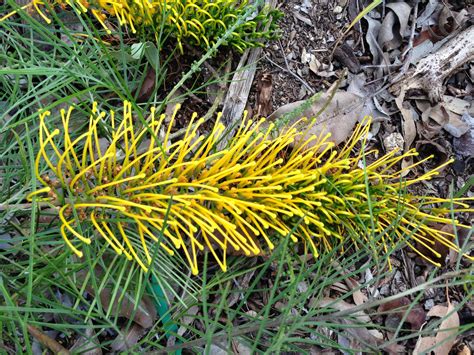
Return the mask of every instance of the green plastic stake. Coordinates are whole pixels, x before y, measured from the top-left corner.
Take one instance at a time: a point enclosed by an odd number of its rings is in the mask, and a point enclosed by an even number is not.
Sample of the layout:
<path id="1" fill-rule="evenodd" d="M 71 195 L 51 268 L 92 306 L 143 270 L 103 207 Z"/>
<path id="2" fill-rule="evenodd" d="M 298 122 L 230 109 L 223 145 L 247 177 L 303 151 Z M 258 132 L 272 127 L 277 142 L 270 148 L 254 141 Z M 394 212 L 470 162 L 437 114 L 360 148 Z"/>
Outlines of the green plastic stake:
<path id="1" fill-rule="evenodd" d="M 177 324 L 173 321 L 170 315 L 169 309 L 166 297 L 163 290 L 155 277 L 152 273 L 151 278 L 151 287 L 154 298 L 156 308 L 162 322 L 166 337 L 169 339 L 173 334 L 177 334 L 178 328 Z M 172 352 L 177 355 L 181 355 L 181 349 Z M 178 339 L 176 339 L 176 343 L 180 343 Z"/>

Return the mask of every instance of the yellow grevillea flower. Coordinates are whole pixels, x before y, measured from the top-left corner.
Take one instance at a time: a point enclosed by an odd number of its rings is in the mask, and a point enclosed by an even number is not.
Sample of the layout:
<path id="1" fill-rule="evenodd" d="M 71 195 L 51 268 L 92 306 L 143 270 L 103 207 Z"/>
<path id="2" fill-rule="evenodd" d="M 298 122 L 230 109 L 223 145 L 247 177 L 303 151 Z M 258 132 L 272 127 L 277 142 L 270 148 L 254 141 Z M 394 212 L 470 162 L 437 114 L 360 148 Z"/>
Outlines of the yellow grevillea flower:
<path id="1" fill-rule="evenodd" d="M 231 0 L 189 0 L 185 1 L 179 0 L 72 0 L 31 0 L 30 4 L 24 5 L 22 9 L 34 8 L 47 23 L 51 22 L 47 12 L 47 5 L 51 8 L 58 6 L 64 7 L 69 6 L 76 8 L 79 13 L 91 13 L 108 33 L 112 33 L 103 21 L 108 17 L 115 17 L 120 25 L 127 26 L 134 34 L 139 29 L 152 33 L 160 33 L 162 27 L 166 33 L 176 38 L 179 50 L 183 52 L 183 39 L 190 44 L 208 48 L 212 46 L 238 19 L 244 15 L 248 8 L 248 0 L 238 2 Z M 228 38 L 227 43 L 242 51 L 246 48 L 261 45 L 260 39 L 274 37 L 276 28 L 274 21 L 282 15 L 279 11 L 264 9 L 251 20 L 238 25 Z M 0 19 L 1 22 L 18 11 L 13 11 Z M 262 30 L 268 22 L 270 29 Z"/>
<path id="2" fill-rule="evenodd" d="M 182 139 L 169 142 L 176 111 L 166 126 L 164 115 L 157 117 L 153 108 L 145 126 L 134 120 L 130 102 L 124 102 L 122 119 L 119 123 L 114 112 L 100 112 L 94 104 L 87 132 L 77 136 L 70 133 L 71 109 L 61 111 L 62 127 L 51 130 L 46 122 L 50 112 L 40 113 L 39 150 L 35 163 L 37 177 L 44 187 L 31 195 L 48 194 L 46 198 L 58 206 L 62 235 L 67 244 L 79 256 L 83 255 L 74 239 L 87 244 L 94 239 L 103 239 L 115 252 L 135 261 L 146 271 L 152 260 L 151 247 L 157 244 L 171 255 L 180 250 L 186 258 L 193 274 L 198 274 L 198 253 L 207 247 L 222 269 L 226 270 L 226 255 L 228 250 L 239 250 L 246 255 L 258 255 L 265 249 L 272 250 L 281 238 L 290 234 L 293 241 L 306 243 L 315 256 L 350 237 L 349 230 L 355 230 L 361 238 L 371 243 L 375 233 L 383 236 L 378 248 L 386 251 L 394 243 L 393 236 L 408 238 L 407 244 L 417 253 L 434 263 L 429 257 L 419 252 L 414 243 L 423 246 L 435 255 L 439 255 L 433 247 L 435 241 L 459 251 L 452 234 L 431 227 L 433 223 L 452 224 L 448 209 L 426 207 L 446 201 L 439 198 L 413 196 L 401 191 L 405 187 L 439 174 L 435 170 L 401 184 L 400 176 L 403 171 L 395 168 L 404 157 L 418 155 L 414 150 L 398 157 L 393 151 L 360 169 L 359 164 L 370 152 L 351 157 L 354 146 L 367 135 L 369 124 L 359 125 L 348 143 L 338 151 L 328 140 L 329 136 L 307 137 L 293 125 L 276 137 L 272 136 L 273 125 L 263 128 L 264 119 L 256 122 L 244 118 L 225 150 L 216 151 L 216 143 L 224 138 L 225 127 L 218 119 L 207 136 L 197 134 L 203 122 L 194 114 Z M 104 132 L 105 123 L 109 124 L 110 138 L 106 149 L 100 147 L 99 131 Z M 472 211 L 463 199 L 455 199 L 456 211 Z M 132 231 L 141 238 L 132 242 L 129 236 Z"/>

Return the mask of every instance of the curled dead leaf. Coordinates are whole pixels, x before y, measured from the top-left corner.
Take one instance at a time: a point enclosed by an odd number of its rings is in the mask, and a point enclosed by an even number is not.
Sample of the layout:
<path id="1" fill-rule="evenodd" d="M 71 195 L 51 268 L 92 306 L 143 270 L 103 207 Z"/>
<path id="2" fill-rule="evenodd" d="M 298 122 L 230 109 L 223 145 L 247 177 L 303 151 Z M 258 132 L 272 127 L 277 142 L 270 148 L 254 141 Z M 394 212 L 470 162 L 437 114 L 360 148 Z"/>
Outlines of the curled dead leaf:
<path id="1" fill-rule="evenodd" d="M 143 102 L 148 100 L 152 94 L 155 88 L 156 78 L 156 73 L 154 69 L 150 66 L 147 71 L 141 85 L 135 94 L 138 102 Z"/>
<path id="2" fill-rule="evenodd" d="M 426 315 L 444 318 L 440 325 L 435 337 L 420 337 L 418 340 L 413 353 L 414 355 L 423 354 L 430 351 L 433 351 L 435 355 L 448 355 L 456 340 L 456 336 L 460 323 L 458 314 L 450 302 L 448 300 L 448 306 L 435 305 Z"/>
<path id="3" fill-rule="evenodd" d="M 410 5 L 405 2 L 398 2 L 394 3 L 389 3 L 385 6 L 391 10 L 387 14 L 383 20 L 378 37 L 378 42 L 381 48 L 389 51 L 399 47 L 405 34 L 411 9 Z"/>

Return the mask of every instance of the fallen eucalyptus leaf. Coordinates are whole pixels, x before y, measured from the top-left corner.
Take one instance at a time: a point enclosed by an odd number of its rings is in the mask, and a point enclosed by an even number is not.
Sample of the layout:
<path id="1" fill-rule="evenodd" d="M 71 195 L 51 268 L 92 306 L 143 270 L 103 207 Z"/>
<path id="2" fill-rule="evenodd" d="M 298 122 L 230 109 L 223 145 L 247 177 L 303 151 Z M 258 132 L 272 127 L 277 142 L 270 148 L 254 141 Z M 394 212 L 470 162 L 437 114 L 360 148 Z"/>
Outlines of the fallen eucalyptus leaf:
<path id="1" fill-rule="evenodd" d="M 110 345 L 111 349 L 115 352 L 120 352 L 125 351 L 133 347 L 146 332 L 146 329 L 137 324 L 133 324 L 129 329 L 123 330 L 121 332 L 114 340 Z"/>
<path id="2" fill-rule="evenodd" d="M 453 346 L 456 340 L 456 337 L 460 323 L 458 313 L 454 311 L 452 304 L 448 300 L 448 306 L 435 305 L 426 315 L 444 318 L 444 320 L 442 321 L 435 337 L 420 337 L 417 342 L 413 354 L 416 355 L 425 353 L 429 351 L 433 351 L 435 355 L 445 355 L 449 353 Z"/>
<path id="3" fill-rule="evenodd" d="M 120 288 L 114 292 L 110 285 L 106 285 L 100 292 L 99 296 L 103 309 L 107 310 L 110 308 L 113 315 L 133 320 L 134 322 L 147 329 L 152 327 L 157 319 L 156 308 L 151 299 L 147 295 L 143 295 L 137 305 L 137 301 L 134 295 L 127 292 Z M 78 280 L 84 281 L 87 276 L 86 272 L 83 270 L 77 273 Z M 87 292 L 94 296 L 96 296 L 95 290 L 89 283 L 86 287 Z M 92 272 L 101 277 L 103 276 L 103 271 L 97 266 Z"/>
<path id="4" fill-rule="evenodd" d="M 399 2 L 393 3 L 386 4 L 386 7 L 393 11 L 388 12 L 382 23 L 378 37 L 378 42 L 381 48 L 389 51 L 399 47 L 405 34 L 411 9 L 410 5 L 404 2 Z"/>
<path id="5" fill-rule="evenodd" d="M 356 123 L 365 116 L 372 113 L 368 110 L 364 110 L 364 99 L 355 94 L 343 91 L 337 91 L 332 99 L 330 99 L 330 92 L 324 94 L 313 102 L 304 101 L 298 101 L 282 106 L 269 116 L 269 121 L 283 120 L 286 124 L 291 125 L 302 117 L 309 118 L 306 122 L 300 121 L 297 128 L 299 130 L 306 133 L 303 139 L 313 135 L 320 136 L 323 132 L 332 134 L 329 140 L 337 145 L 345 141 L 350 135 Z M 313 124 L 311 120 L 316 117 Z"/>
<path id="6" fill-rule="evenodd" d="M 384 345 L 383 335 L 378 330 L 374 329 L 368 329 L 359 325 L 364 324 L 368 326 L 372 323 L 370 318 L 362 311 L 352 313 L 350 317 L 344 317 L 344 319 L 335 319 L 336 322 L 347 325 L 352 325 L 356 324 L 360 326 L 351 326 L 346 328 L 345 329 L 346 334 L 350 334 L 356 340 L 362 341 L 364 343 L 369 344 L 377 349 L 384 350 L 390 353 L 397 353 L 404 352 L 404 347 L 400 345 L 394 344 Z M 343 301 L 329 298 L 323 298 L 325 299 L 315 301 L 314 299 L 310 303 L 312 307 L 327 308 L 332 308 L 340 311 L 352 309 L 356 306 Z"/>
<path id="7" fill-rule="evenodd" d="M 415 139 L 417 132 L 415 121 L 419 117 L 415 110 L 408 101 L 404 101 L 405 92 L 406 91 L 402 90 L 399 96 L 395 100 L 397 107 L 398 107 L 403 118 L 402 125 L 404 138 L 405 142 L 404 146 L 404 150 L 407 151 L 411 148 L 411 146 Z"/>
<path id="8" fill-rule="evenodd" d="M 364 304 L 368 299 L 366 295 L 361 292 L 360 288 L 360 284 L 354 279 L 350 277 L 348 277 L 344 280 L 350 290 L 351 290 L 353 299 L 355 304 L 358 305 Z"/>
<path id="9" fill-rule="evenodd" d="M 381 50 L 377 42 L 377 38 L 381 27 L 381 23 L 377 20 L 374 19 L 368 15 L 364 16 L 364 18 L 368 22 L 368 27 L 367 32 L 365 38 L 369 46 L 370 51 L 373 59 L 372 64 L 376 65 L 380 64 Z"/>
<path id="10" fill-rule="evenodd" d="M 411 301 L 406 297 L 403 297 L 383 304 L 378 308 L 378 312 L 388 313 L 393 315 L 397 317 L 399 323 L 408 311 L 408 313 L 405 318 L 405 321 L 410 324 L 413 330 L 419 330 L 425 321 L 426 319 L 426 314 L 423 308 L 418 304 L 417 304 L 410 308 Z"/>
<path id="11" fill-rule="evenodd" d="M 91 322 L 88 323 L 92 326 L 90 328 L 86 328 L 85 332 L 85 336 L 80 336 L 69 350 L 74 354 L 79 353 L 83 355 L 101 355 L 102 351 L 101 347 L 97 340 L 96 334 L 93 327 Z M 92 339 L 95 339 L 95 344 L 94 342 Z"/>
<path id="12" fill-rule="evenodd" d="M 112 301 L 112 312 L 132 320 L 144 328 L 151 328 L 157 319 L 156 308 L 151 300 L 148 296 L 144 295 L 137 306 L 134 296 L 125 291 L 121 300 L 116 297 L 112 297 L 112 289 L 106 288 L 101 291 L 100 296 L 102 306 L 107 310 Z M 91 291 L 89 287 L 87 291 Z M 116 294 L 120 294 L 120 290 L 119 292 Z"/>

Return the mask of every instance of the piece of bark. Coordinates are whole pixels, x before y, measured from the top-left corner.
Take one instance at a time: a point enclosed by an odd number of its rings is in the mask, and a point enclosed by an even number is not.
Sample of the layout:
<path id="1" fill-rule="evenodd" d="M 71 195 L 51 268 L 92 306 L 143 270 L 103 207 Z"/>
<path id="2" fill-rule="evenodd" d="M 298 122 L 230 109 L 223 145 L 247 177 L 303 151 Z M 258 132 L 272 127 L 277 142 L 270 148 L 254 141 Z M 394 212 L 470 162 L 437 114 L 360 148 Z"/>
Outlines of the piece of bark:
<path id="1" fill-rule="evenodd" d="M 428 55 L 419 61 L 415 69 L 410 70 L 398 81 L 391 85 L 390 90 L 396 97 L 401 92 L 416 89 L 424 90 L 428 95 L 431 102 L 436 102 L 440 101 L 444 92 L 443 81 L 455 73 L 461 66 L 470 61 L 474 60 L 474 25 L 460 32 L 452 37 L 435 52 Z"/>
<path id="2" fill-rule="evenodd" d="M 219 150 L 225 148 L 227 144 L 239 126 L 239 122 L 242 118 L 247 102 L 256 71 L 256 64 L 262 53 L 262 48 L 259 47 L 255 48 L 247 49 L 242 56 L 234 75 L 226 96 L 222 113 L 222 123 L 228 128 L 227 135 L 228 139 L 224 139 L 219 143 L 217 147 Z M 276 0 L 266 0 L 264 5 L 274 9 L 276 4 Z"/>
<path id="3" fill-rule="evenodd" d="M 54 354 L 68 355 L 71 353 L 55 340 L 50 337 L 36 327 L 29 324 L 28 323 L 27 328 L 30 334 L 36 339 L 45 347 L 52 351 Z"/>
<path id="4" fill-rule="evenodd" d="M 334 50 L 334 58 L 340 62 L 344 66 L 348 68 L 351 73 L 356 74 L 360 72 L 360 63 L 359 61 L 353 52 L 353 50 L 350 46 L 346 44 L 342 44 L 342 45 Z"/>
<path id="5" fill-rule="evenodd" d="M 272 112 L 272 75 L 269 73 L 264 73 L 260 79 L 257 84 L 257 111 L 256 116 L 261 117 L 268 117 Z"/>

